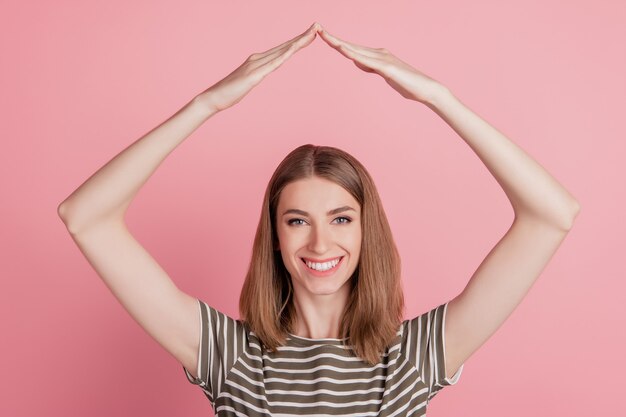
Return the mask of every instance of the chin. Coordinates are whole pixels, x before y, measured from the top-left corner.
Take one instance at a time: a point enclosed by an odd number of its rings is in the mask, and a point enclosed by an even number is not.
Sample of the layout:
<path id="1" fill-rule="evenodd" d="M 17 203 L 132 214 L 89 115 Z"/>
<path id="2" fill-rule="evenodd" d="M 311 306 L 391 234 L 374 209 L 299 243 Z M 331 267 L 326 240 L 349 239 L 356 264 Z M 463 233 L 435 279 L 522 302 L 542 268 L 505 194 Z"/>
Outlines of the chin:
<path id="1" fill-rule="evenodd" d="M 338 292 L 339 288 L 331 287 L 333 288 L 328 288 L 328 286 L 324 286 L 323 288 L 309 288 L 310 292 L 316 295 L 330 295 L 335 293 Z"/>
<path id="2" fill-rule="evenodd" d="M 319 278 L 315 279 L 307 278 L 306 285 L 307 290 L 311 293 L 318 295 L 330 295 L 339 292 L 343 287 L 349 283 L 349 279 L 338 284 L 336 281 L 329 280 L 325 282 L 321 282 Z"/>

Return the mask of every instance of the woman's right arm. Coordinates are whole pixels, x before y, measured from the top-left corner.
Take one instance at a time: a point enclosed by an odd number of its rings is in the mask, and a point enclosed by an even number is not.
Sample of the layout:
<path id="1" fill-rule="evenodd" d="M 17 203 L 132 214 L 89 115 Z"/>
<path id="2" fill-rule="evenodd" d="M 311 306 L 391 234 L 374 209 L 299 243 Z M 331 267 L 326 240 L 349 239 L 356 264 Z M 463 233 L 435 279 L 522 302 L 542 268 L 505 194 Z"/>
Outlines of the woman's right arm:
<path id="1" fill-rule="evenodd" d="M 59 205 L 58 213 L 76 244 L 109 289 L 138 324 L 193 374 L 196 369 L 200 332 L 200 322 L 198 300 L 180 291 L 167 274 L 143 247 L 135 240 L 126 227 L 124 219 L 126 210 L 139 190 L 166 157 L 206 120 L 216 113 L 237 103 L 268 74 L 276 69 L 295 52 L 311 43 L 316 35 L 317 24 L 313 24 L 306 32 L 266 52 L 252 55 L 238 68 L 222 80 L 194 98 L 172 116 L 126 148 L 96 172 Z"/>

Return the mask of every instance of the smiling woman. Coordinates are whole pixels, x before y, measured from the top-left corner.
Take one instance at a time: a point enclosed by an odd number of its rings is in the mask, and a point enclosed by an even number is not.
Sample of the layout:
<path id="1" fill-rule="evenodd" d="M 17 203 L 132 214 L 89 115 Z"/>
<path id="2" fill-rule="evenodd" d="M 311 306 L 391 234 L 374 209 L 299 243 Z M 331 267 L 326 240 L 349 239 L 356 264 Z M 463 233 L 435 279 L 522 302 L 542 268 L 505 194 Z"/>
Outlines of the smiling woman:
<path id="1" fill-rule="evenodd" d="M 361 163 L 345 151 L 333 147 L 308 144 L 299 147 L 287 155 L 274 172 L 266 189 L 261 216 L 254 243 L 251 263 L 240 297 L 240 312 L 243 319 L 269 350 L 284 345 L 287 334 L 316 339 L 349 338 L 355 355 L 368 360 L 370 364 L 378 363 L 381 355 L 394 339 L 402 320 L 404 301 L 400 277 L 400 260 L 374 181 Z M 271 248 L 274 254 L 270 259 L 263 255 Z"/>
<path id="2" fill-rule="evenodd" d="M 371 48 L 338 39 L 316 24 L 294 38 L 264 52 L 252 54 L 237 69 L 193 99 L 169 119 L 146 134 L 98 170 L 59 206 L 58 212 L 78 247 L 131 316 L 159 343 L 181 363 L 189 381 L 201 387 L 218 416 L 358 415 L 425 416 L 427 403 L 444 387 L 458 382 L 465 362 L 497 329 L 521 301 L 566 236 L 580 208 L 576 200 L 529 155 L 459 101 L 447 88 L 382 48 Z M 446 121 L 484 162 L 508 196 L 516 215 L 512 226 L 480 265 L 460 295 L 414 318 L 403 320 L 404 300 L 400 275 L 400 258 L 377 190 L 366 168 L 347 152 L 330 146 L 302 145 L 290 152 L 275 169 L 265 192 L 249 266 L 239 300 L 240 319 L 231 318 L 206 303 L 179 290 L 169 276 L 128 231 L 123 218 L 134 196 L 169 153 L 206 120 L 238 102 L 257 84 L 299 50 L 310 44 L 318 36 L 364 71 L 380 76 L 403 97 L 427 105 Z"/>
<path id="3" fill-rule="evenodd" d="M 449 378 L 446 374 L 445 323 L 447 302 L 410 320 L 402 320 L 404 301 L 400 276 L 400 260 L 378 192 L 370 175 L 361 163 L 348 153 L 335 147 L 305 144 L 290 152 L 278 166 L 267 185 L 249 267 L 240 297 L 240 320 L 235 319 L 198 300 L 201 331 L 195 375 L 184 369 L 190 383 L 200 386 L 218 414 L 263 416 L 322 415 L 375 415 L 424 416 L 427 403 L 444 387 L 458 383 L 463 367 L 459 365 Z"/>

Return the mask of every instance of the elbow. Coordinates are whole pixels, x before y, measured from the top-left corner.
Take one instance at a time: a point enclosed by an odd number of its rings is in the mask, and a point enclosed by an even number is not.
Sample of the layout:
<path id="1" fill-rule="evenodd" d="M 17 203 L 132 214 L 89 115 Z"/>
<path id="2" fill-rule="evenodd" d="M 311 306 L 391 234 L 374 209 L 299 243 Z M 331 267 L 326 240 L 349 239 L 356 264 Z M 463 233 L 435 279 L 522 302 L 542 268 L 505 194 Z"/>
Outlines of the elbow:
<path id="1" fill-rule="evenodd" d="M 71 228 L 70 226 L 70 222 L 68 213 L 69 211 L 68 205 L 63 202 L 57 208 L 57 213 L 59 217 L 63 222 L 65 226 L 70 233 L 72 233 L 73 229 L 73 225 Z"/>
<path id="2" fill-rule="evenodd" d="M 577 201 L 573 200 L 568 204 L 564 205 L 558 209 L 548 213 L 538 214 L 528 211 L 515 211 L 515 221 L 523 219 L 529 219 L 534 222 L 538 222 L 553 229 L 557 229 L 563 233 L 567 233 L 572 229 L 574 222 L 580 211 L 580 205 Z"/>
<path id="3" fill-rule="evenodd" d="M 59 217 L 63 222 L 67 229 L 71 234 L 74 234 L 76 227 L 75 229 L 74 222 L 71 218 L 71 214 L 70 216 L 71 209 L 68 204 L 64 200 L 57 208 L 57 213 Z"/>
<path id="4" fill-rule="evenodd" d="M 64 201 L 57 207 L 57 213 L 58 215 L 64 223 L 66 223 L 67 213 L 67 208 Z"/>
<path id="5" fill-rule="evenodd" d="M 575 200 L 571 203 L 571 207 L 569 215 L 565 216 L 564 217 L 563 225 L 562 225 L 565 231 L 570 231 L 573 226 L 574 222 L 576 218 L 580 212 L 581 208 L 580 203 Z"/>

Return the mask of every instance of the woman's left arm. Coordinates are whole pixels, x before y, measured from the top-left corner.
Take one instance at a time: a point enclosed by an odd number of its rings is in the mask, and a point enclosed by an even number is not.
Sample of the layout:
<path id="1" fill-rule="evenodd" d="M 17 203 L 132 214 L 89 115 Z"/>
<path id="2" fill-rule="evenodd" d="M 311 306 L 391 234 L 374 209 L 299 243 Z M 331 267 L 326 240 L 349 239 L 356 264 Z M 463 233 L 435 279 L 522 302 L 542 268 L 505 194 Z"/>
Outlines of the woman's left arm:
<path id="1" fill-rule="evenodd" d="M 427 105 L 452 127 L 477 155 L 501 186 L 512 204 L 515 216 L 512 225 L 479 266 L 462 292 L 449 302 L 446 315 L 445 337 L 446 377 L 452 377 L 463 363 L 494 334 L 520 303 L 567 235 L 580 209 L 579 203 L 559 182 L 521 148 L 463 104 L 449 89 L 396 57 L 385 48 L 369 48 L 344 41 L 320 29 L 321 38 L 364 71 L 380 74 L 387 83 L 404 97 Z"/>

